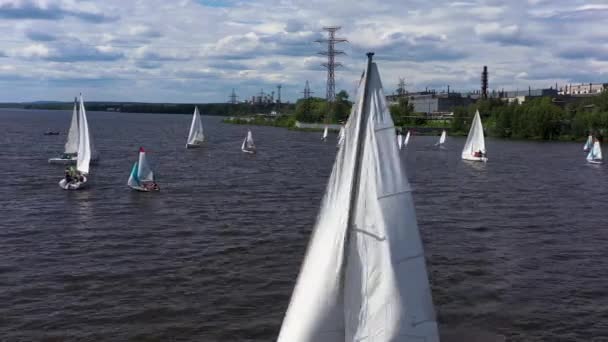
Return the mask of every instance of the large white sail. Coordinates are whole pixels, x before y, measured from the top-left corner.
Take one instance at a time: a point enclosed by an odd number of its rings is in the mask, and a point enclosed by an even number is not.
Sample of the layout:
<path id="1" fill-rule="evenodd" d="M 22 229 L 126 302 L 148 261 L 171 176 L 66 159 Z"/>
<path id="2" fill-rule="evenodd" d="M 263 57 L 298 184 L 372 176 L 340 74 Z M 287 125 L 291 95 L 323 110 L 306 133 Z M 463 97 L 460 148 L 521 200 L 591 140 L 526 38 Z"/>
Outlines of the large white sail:
<path id="1" fill-rule="evenodd" d="M 603 158 L 600 144 L 598 140 L 595 140 L 591 149 L 586 159 L 590 162 L 601 162 Z"/>
<path id="2" fill-rule="evenodd" d="M 593 137 L 590 133 L 590 135 L 588 135 L 588 138 L 583 148 L 585 152 L 589 151 L 592 148 L 593 144 Z"/>
<path id="3" fill-rule="evenodd" d="M 194 111 L 190 129 L 188 138 L 187 145 L 196 145 L 201 144 L 204 140 L 203 126 L 199 111 L 197 105 Z"/>
<path id="4" fill-rule="evenodd" d="M 147 161 L 146 154 L 145 150 L 141 146 L 139 152 L 138 166 L 138 170 L 137 175 L 139 182 L 145 182 L 154 181 L 154 174 Z"/>
<path id="5" fill-rule="evenodd" d="M 410 138 L 410 132 L 409 129 L 405 137 L 403 144 L 405 146 L 407 146 L 409 142 Z"/>
<path id="6" fill-rule="evenodd" d="M 79 128 L 78 123 L 78 101 L 79 100 L 75 99 L 73 111 L 70 128 L 69 128 L 67 140 L 65 144 L 65 150 L 64 150 L 66 154 L 76 154 L 78 150 L 79 144 L 79 136 L 78 132 Z"/>
<path id="7" fill-rule="evenodd" d="M 479 111 L 476 111 L 473 121 L 471 125 L 469 133 L 462 152 L 462 158 L 465 159 L 478 158 L 482 158 L 486 153 L 485 142 L 482 123 L 480 117 Z"/>
<path id="8" fill-rule="evenodd" d="M 84 174 L 89 174 L 89 166 L 92 152 L 87 118 L 82 93 L 79 100 L 79 115 L 78 124 L 79 138 L 77 162 L 77 170 Z"/>
<path id="9" fill-rule="evenodd" d="M 314 231 L 278 338 L 278 342 L 393 341 L 416 341 L 439 342 L 438 331 L 431 296 L 422 244 L 417 225 L 411 191 L 395 140 L 395 130 L 386 103 L 376 65 L 370 62 L 363 89 L 359 89 L 357 100 L 346 126 L 345 142 L 339 149 Z"/>

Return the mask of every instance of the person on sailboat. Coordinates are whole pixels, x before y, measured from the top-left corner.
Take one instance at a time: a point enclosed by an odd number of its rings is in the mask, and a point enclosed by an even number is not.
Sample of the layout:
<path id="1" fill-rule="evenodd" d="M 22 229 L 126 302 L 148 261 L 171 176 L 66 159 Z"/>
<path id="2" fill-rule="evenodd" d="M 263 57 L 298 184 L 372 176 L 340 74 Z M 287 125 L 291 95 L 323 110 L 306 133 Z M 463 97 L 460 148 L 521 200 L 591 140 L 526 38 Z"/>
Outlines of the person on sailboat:
<path id="1" fill-rule="evenodd" d="M 65 173 L 65 177 L 66 183 L 70 183 L 72 180 L 73 179 L 71 174 L 71 170 L 68 168 L 66 168 Z"/>

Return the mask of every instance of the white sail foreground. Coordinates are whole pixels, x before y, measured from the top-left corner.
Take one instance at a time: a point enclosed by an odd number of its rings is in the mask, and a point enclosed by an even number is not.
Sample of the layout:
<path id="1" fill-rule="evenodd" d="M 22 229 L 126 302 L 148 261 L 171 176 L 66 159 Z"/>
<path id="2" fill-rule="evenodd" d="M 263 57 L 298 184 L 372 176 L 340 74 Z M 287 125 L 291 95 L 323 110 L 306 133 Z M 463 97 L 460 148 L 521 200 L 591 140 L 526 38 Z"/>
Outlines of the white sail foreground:
<path id="1" fill-rule="evenodd" d="M 603 162 L 602 150 L 601 149 L 600 142 L 596 139 L 589 153 L 586 158 L 589 163 L 600 164 Z"/>
<path id="2" fill-rule="evenodd" d="M 190 129 L 188 138 L 186 146 L 188 148 L 193 148 L 201 146 L 203 144 L 205 137 L 203 131 L 203 126 L 198 107 L 196 106 L 194 111 Z"/>
<path id="3" fill-rule="evenodd" d="M 469 133 L 462 152 L 462 159 L 472 161 L 480 161 L 487 162 L 485 143 L 483 128 L 481 120 L 479 111 L 476 111 L 473 121 L 471 125 Z"/>
<path id="4" fill-rule="evenodd" d="M 313 234 L 278 338 L 279 342 L 396 341 L 414 341 L 437 342 L 439 338 L 420 234 L 418 230 L 411 191 L 395 140 L 395 129 L 386 104 L 377 67 L 370 60 L 363 87 L 359 89 L 356 102 L 345 128 L 345 140 L 338 152 Z"/>

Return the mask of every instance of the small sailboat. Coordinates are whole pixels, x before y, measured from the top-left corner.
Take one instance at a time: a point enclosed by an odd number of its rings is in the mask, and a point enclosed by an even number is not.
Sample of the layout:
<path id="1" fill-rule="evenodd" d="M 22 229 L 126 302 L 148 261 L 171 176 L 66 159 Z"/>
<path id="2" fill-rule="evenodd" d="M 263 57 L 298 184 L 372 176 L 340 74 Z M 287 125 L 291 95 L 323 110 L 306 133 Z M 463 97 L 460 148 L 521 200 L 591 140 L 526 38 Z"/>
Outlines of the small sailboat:
<path id="1" fill-rule="evenodd" d="M 185 148 L 196 148 L 202 146 L 205 137 L 204 137 L 202 121 L 200 115 L 199 110 L 196 105 L 194 111 L 190 129 L 187 143 Z"/>
<path id="2" fill-rule="evenodd" d="M 59 186 L 65 190 L 75 190 L 83 188 L 86 185 L 88 176 L 92 153 L 92 147 L 89 132 L 86 112 L 82 95 L 80 95 L 78 113 L 78 142 L 76 166 L 75 173 L 70 170 L 66 170 L 66 176 L 59 182 Z"/>
<path id="3" fill-rule="evenodd" d="M 410 138 L 411 131 L 410 133 L 409 129 L 405 137 L 403 142 L 403 146 L 406 147 L 408 145 Z"/>
<path id="4" fill-rule="evenodd" d="M 596 164 L 602 164 L 603 160 L 602 156 L 602 152 L 601 148 L 600 143 L 596 138 L 593 144 L 593 145 L 586 158 L 589 163 Z"/>
<path id="5" fill-rule="evenodd" d="M 586 142 L 583 149 L 585 153 L 586 152 L 589 152 L 593 146 L 593 137 L 590 133 Z"/>
<path id="6" fill-rule="evenodd" d="M 242 152 L 249 153 L 256 153 L 256 148 L 253 140 L 252 133 L 249 129 L 247 135 L 245 138 L 241 146 Z"/>
<path id="7" fill-rule="evenodd" d="M 278 337 L 278 342 L 392 341 L 439 342 L 439 337 L 420 233 L 417 225 L 412 193 L 395 140 L 395 128 L 387 108 L 377 67 L 371 60 L 370 52 L 364 80 L 358 91 L 355 105 L 346 128 L 345 140 L 337 155 L 321 206 L 320 212 Z"/>
<path id="8" fill-rule="evenodd" d="M 476 111 L 473 121 L 471 125 L 469 133 L 462 152 L 462 159 L 472 161 L 480 161 L 485 162 L 487 161 L 485 143 L 483 128 L 481 120 L 479 111 Z"/>
<path id="9" fill-rule="evenodd" d="M 322 137 L 322 140 L 325 141 L 327 140 L 328 132 L 328 126 L 325 126 Z"/>
<path id="10" fill-rule="evenodd" d="M 64 146 L 64 152 L 61 157 L 51 158 L 47 161 L 52 164 L 76 164 L 77 158 L 77 154 L 79 142 L 78 121 L 78 106 L 79 106 L 77 97 L 75 98 L 71 122 L 66 142 Z"/>
<path id="11" fill-rule="evenodd" d="M 345 128 L 343 124 L 340 128 L 340 130 L 338 136 L 338 141 L 337 145 L 338 149 L 343 143 L 345 138 Z"/>
<path id="12" fill-rule="evenodd" d="M 402 136 L 399 131 L 396 135 L 397 143 L 399 150 L 401 150 L 403 146 L 403 141 Z"/>
<path id="13" fill-rule="evenodd" d="M 445 143 L 447 138 L 447 134 L 446 130 L 443 130 L 439 140 L 435 145 L 436 146 L 438 146 L 443 147 Z"/>
<path id="14" fill-rule="evenodd" d="M 152 170 L 147 161 L 146 154 L 145 150 L 140 146 L 139 153 L 139 157 L 137 162 L 135 162 L 132 168 L 127 184 L 131 189 L 142 192 L 159 191 L 160 189 L 155 181 L 154 174 Z"/>

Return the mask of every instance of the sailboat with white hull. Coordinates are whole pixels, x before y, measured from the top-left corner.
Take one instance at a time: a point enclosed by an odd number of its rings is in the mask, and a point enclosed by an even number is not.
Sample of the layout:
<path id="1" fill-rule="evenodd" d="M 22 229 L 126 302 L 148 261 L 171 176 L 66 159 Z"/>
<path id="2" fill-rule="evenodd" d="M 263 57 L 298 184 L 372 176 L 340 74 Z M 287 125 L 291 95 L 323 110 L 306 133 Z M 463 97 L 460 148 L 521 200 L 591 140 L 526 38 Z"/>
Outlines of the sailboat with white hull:
<path id="1" fill-rule="evenodd" d="M 145 150 L 140 146 L 139 152 L 138 161 L 134 163 L 127 184 L 131 189 L 142 192 L 159 191 L 160 189 L 155 180 L 154 174 L 152 170 L 147 161 L 146 154 Z"/>
<path id="2" fill-rule="evenodd" d="M 601 148 L 600 143 L 596 138 L 595 140 L 592 147 L 589 152 L 589 153 L 586 158 L 587 162 L 594 164 L 602 164 L 603 162 L 602 152 Z"/>
<path id="3" fill-rule="evenodd" d="M 476 111 L 473 121 L 471 125 L 469 133 L 462 152 L 462 160 L 487 162 L 488 159 L 486 155 L 487 154 L 485 146 L 485 142 L 482 123 L 480 117 L 479 111 Z"/>
<path id="4" fill-rule="evenodd" d="M 73 110 L 70 127 L 68 133 L 67 140 L 64 146 L 64 152 L 61 157 L 51 158 L 47 161 L 52 164 L 76 164 L 77 160 L 77 155 L 79 138 L 78 127 L 78 99 L 75 97 Z"/>
<path id="5" fill-rule="evenodd" d="M 417 225 L 411 189 L 395 141 L 395 130 L 391 116 L 387 109 L 377 66 L 372 62 L 370 53 L 362 87 L 358 91 L 357 99 L 345 128 L 345 140 L 339 150 L 303 264 L 278 337 L 278 342 L 390 341 L 415 341 L 438 342 L 439 338 L 421 238 Z"/>
<path id="6" fill-rule="evenodd" d="M 241 148 L 242 152 L 253 154 L 257 153 L 256 152 L 256 148 L 253 140 L 252 133 L 249 129 L 247 135 L 245 138 L 242 144 Z"/>
<path id="7" fill-rule="evenodd" d="M 92 146 L 88 127 L 88 123 L 82 95 L 80 95 L 78 113 L 78 144 L 77 155 L 76 170 L 70 169 L 66 171 L 65 177 L 59 181 L 59 186 L 66 190 L 75 190 L 83 188 L 86 185 L 88 176 L 92 153 Z"/>
<path id="8" fill-rule="evenodd" d="M 203 131 L 203 127 L 202 122 L 199 111 L 197 105 L 194 111 L 190 129 L 188 138 L 186 148 L 196 148 L 202 146 L 205 138 Z"/>

